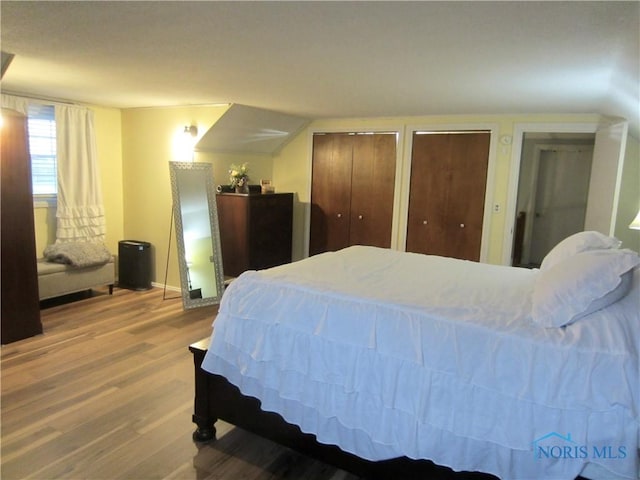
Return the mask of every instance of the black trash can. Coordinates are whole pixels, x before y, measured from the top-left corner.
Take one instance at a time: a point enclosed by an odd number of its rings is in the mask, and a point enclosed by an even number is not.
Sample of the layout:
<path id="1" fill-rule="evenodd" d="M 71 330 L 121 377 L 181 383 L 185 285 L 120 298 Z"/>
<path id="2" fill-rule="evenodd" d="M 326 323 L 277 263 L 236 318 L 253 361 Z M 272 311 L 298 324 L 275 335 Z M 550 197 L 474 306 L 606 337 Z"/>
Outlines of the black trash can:
<path id="1" fill-rule="evenodd" d="M 118 265 L 118 287 L 134 290 L 147 290 L 152 288 L 151 281 L 151 244 L 148 242 L 133 240 L 124 240 L 119 242 L 118 249 L 118 256 L 119 260 Z"/>

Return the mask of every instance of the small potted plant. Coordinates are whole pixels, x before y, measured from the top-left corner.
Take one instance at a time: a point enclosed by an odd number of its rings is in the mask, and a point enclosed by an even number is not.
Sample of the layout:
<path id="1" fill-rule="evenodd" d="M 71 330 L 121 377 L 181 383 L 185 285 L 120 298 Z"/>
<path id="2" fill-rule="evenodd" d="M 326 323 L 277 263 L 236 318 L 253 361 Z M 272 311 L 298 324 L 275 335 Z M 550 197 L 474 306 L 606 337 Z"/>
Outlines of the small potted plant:
<path id="1" fill-rule="evenodd" d="M 248 164 L 244 162 L 241 166 L 231 165 L 229 170 L 230 180 L 230 186 L 235 189 L 235 193 L 249 193 L 249 189 Z"/>

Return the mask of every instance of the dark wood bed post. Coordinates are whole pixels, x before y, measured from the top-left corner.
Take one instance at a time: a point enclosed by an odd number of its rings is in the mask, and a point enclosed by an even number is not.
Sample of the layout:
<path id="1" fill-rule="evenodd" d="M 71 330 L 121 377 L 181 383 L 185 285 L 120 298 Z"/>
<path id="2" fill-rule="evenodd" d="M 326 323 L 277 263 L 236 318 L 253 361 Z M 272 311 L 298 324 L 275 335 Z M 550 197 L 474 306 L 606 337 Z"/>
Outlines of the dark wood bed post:
<path id="1" fill-rule="evenodd" d="M 215 440 L 216 430 L 214 424 L 218 419 L 210 416 L 209 387 L 209 376 L 201 367 L 210 339 L 206 338 L 191 345 L 188 349 L 193 353 L 195 380 L 195 388 L 194 411 L 192 418 L 197 427 L 193 434 L 193 440 L 197 442 L 207 442 Z"/>

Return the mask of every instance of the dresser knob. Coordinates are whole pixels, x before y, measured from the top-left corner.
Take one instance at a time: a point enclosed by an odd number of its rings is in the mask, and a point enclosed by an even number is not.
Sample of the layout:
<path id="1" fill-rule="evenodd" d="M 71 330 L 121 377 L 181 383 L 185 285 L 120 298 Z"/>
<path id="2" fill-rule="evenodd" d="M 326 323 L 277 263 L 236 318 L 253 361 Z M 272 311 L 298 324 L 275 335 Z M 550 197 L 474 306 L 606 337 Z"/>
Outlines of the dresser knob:
<path id="1" fill-rule="evenodd" d="M 423 225 L 427 225 L 428 223 L 428 221 L 427 220 L 423 220 L 422 223 Z"/>
<path id="2" fill-rule="evenodd" d="M 340 214 L 339 212 L 337 215 L 337 218 L 341 218 L 342 216 L 341 212 Z"/>
<path id="3" fill-rule="evenodd" d="M 358 219 L 361 220 L 363 219 L 363 215 L 358 215 Z"/>
<path id="4" fill-rule="evenodd" d="M 463 223 L 461 223 L 460 226 L 460 228 L 465 228 L 465 224 Z"/>

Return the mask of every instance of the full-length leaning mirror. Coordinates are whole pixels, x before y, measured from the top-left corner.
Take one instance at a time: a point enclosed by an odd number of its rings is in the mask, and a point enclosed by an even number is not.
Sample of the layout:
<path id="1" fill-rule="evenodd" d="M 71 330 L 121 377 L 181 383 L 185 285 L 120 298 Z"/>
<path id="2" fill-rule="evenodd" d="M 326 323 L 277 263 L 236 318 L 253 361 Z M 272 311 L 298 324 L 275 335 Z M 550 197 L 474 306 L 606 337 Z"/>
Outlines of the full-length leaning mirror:
<path id="1" fill-rule="evenodd" d="M 214 182 L 211 165 L 207 163 L 170 162 L 170 172 L 173 200 L 173 208 L 183 304 L 185 309 L 220 303 L 224 288 L 222 261 Z"/>

